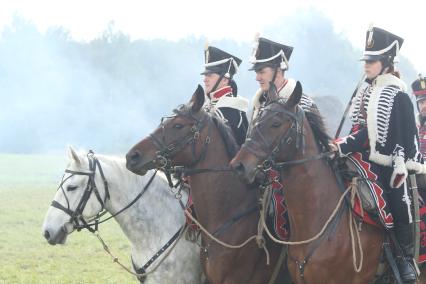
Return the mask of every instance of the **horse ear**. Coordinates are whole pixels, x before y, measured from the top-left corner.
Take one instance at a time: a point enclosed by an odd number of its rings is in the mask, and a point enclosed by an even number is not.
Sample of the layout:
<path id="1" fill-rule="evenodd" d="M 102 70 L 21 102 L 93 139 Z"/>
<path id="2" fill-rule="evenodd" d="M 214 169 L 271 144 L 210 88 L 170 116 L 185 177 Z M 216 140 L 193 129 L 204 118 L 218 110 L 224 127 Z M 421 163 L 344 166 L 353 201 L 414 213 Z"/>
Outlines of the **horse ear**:
<path id="1" fill-rule="evenodd" d="M 70 161 L 74 161 L 75 163 L 80 164 L 81 162 L 79 157 L 77 153 L 71 145 L 68 145 L 67 154 L 68 158 Z"/>
<path id="2" fill-rule="evenodd" d="M 269 86 L 270 86 L 267 94 L 269 101 L 274 101 L 278 99 L 279 97 L 275 84 L 273 82 L 269 82 Z"/>
<path id="3" fill-rule="evenodd" d="M 191 107 L 192 112 L 195 113 L 199 112 L 201 108 L 204 104 L 205 96 L 204 89 L 199 85 L 198 85 L 190 101 Z"/>
<path id="4" fill-rule="evenodd" d="M 290 107 L 291 108 L 295 107 L 300 101 L 302 96 L 302 92 L 303 92 L 301 83 L 298 80 L 292 93 L 286 103 L 286 105 Z"/>

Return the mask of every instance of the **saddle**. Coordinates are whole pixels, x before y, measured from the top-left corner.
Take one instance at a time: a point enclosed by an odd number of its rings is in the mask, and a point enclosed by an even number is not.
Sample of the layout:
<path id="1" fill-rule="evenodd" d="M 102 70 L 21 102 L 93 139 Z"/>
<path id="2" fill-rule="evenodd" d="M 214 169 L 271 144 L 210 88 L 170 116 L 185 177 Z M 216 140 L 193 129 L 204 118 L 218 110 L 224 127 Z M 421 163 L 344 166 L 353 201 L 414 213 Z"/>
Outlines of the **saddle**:
<path id="1" fill-rule="evenodd" d="M 352 210 L 363 222 L 379 227 L 387 229 L 393 227 L 393 219 L 392 214 L 388 205 L 387 198 L 383 188 L 377 180 L 377 176 L 370 171 L 369 162 L 363 160 L 362 155 L 357 152 L 352 155 L 341 159 L 339 166 L 339 170 L 341 174 L 346 186 L 355 186 L 357 190 L 357 196 L 353 205 Z M 419 198 L 420 237 L 419 258 L 418 263 L 426 262 L 426 206 L 423 201 L 426 196 L 426 175 L 416 175 Z"/>
<path id="2" fill-rule="evenodd" d="M 389 229 L 393 227 L 393 217 L 389 207 L 384 187 L 378 182 L 376 174 L 371 171 L 369 161 L 365 160 L 361 153 L 353 153 L 352 155 L 344 158 L 340 158 L 338 168 L 346 188 L 352 186 L 356 193 L 352 206 L 355 214 L 365 222 L 372 225 Z"/>
<path id="3" fill-rule="evenodd" d="M 372 183 L 376 182 L 375 180 L 369 179 L 368 173 L 368 169 L 366 169 L 360 160 L 356 158 L 341 158 L 344 159 L 342 164 L 340 164 L 340 169 L 345 182 L 346 187 L 352 185 L 357 188 L 360 205 L 362 206 L 363 210 L 370 214 L 376 214 L 379 207 L 377 200 L 375 197 L 375 192 L 372 188 Z M 363 170 L 362 172 L 361 167 Z"/>

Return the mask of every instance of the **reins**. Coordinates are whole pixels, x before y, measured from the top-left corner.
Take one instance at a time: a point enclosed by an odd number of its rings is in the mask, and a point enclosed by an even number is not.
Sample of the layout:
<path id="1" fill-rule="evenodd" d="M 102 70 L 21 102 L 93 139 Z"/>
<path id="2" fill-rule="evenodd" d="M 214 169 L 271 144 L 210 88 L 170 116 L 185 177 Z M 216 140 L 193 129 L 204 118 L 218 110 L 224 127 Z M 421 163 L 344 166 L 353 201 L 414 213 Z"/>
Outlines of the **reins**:
<path id="1" fill-rule="evenodd" d="M 129 208 L 134 204 L 142 197 L 149 187 L 154 179 L 157 173 L 157 171 L 155 171 L 154 174 L 152 174 L 148 182 L 144 187 L 140 193 L 126 206 L 115 213 L 108 217 L 103 220 L 96 222 L 98 225 L 107 221 L 117 216 Z M 96 223 L 91 223 L 93 224 L 89 224 L 87 225 L 92 225 Z"/>
<path id="2" fill-rule="evenodd" d="M 329 151 L 320 153 L 316 155 L 301 159 L 295 160 L 290 160 L 282 162 L 275 162 L 276 156 L 280 151 L 283 145 L 288 145 L 295 144 L 295 153 L 300 150 L 304 153 L 305 142 L 303 130 L 304 112 L 302 108 L 296 105 L 296 114 L 285 109 L 273 110 L 273 113 L 261 119 L 265 119 L 269 118 L 275 113 L 281 113 L 288 117 L 292 120 L 290 128 L 279 137 L 278 144 L 274 147 L 270 146 L 259 128 L 259 124 L 255 124 L 254 128 L 259 136 L 266 149 L 262 150 L 268 156 L 256 169 L 266 172 L 272 169 L 276 170 L 281 174 L 282 170 L 294 166 L 303 164 L 307 162 L 324 159 L 328 159 L 334 153 Z M 351 201 L 353 202 L 354 196 L 358 194 L 356 186 L 352 184 L 342 194 L 328 219 L 317 234 L 310 238 L 300 241 L 283 241 L 278 239 L 273 236 L 266 224 L 266 215 L 265 213 L 269 199 L 266 197 L 272 189 L 271 185 L 264 186 L 265 191 L 262 199 L 263 203 L 260 212 L 261 216 L 259 222 L 260 226 L 274 242 L 285 245 L 299 245 L 311 243 L 321 237 L 337 215 L 345 200 L 348 193 L 351 192 Z M 349 210 L 349 223 L 352 248 L 353 262 L 355 272 L 361 272 L 363 261 L 363 255 L 362 246 L 358 230 L 353 221 L 354 217 L 351 210 Z M 247 149 L 256 156 L 260 157 L 256 150 L 250 145 L 258 146 L 257 141 L 250 139 L 248 145 L 244 145 Z M 301 278 L 303 278 L 303 270 L 307 260 L 305 259 L 300 267 Z M 359 264 L 357 266 L 356 248 L 357 244 L 360 256 Z M 270 103 L 277 103 L 283 106 L 285 105 L 278 100 Z M 269 155 L 267 149 L 272 149 Z"/>
<path id="3" fill-rule="evenodd" d="M 106 213 L 105 206 L 106 201 L 110 198 L 108 183 L 105 177 L 101 166 L 98 159 L 95 157 L 94 153 L 91 149 L 87 155 L 89 166 L 89 172 L 75 171 L 66 169 L 58 190 L 60 187 L 67 202 L 67 207 L 54 200 L 52 201 L 51 206 L 61 210 L 70 216 L 72 221 L 73 227 L 79 231 L 84 228 L 93 233 L 98 229 L 99 219 Z M 68 198 L 63 187 L 63 183 L 74 175 L 79 175 L 88 176 L 88 181 L 82 197 L 74 211 L 71 210 Z M 84 220 L 82 215 L 85 207 L 92 193 L 93 191 L 97 199 L 101 206 L 101 210 L 94 218 L 95 222 L 90 224 Z M 101 198 L 100 194 L 95 182 L 94 177 L 98 168 L 103 182 L 105 193 L 104 199 Z M 64 179 L 65 173 L 72 174 Z"/>
<path id="4" fill-rule="evenodd" d="M 98 230 L 98 225 L 103 223 L 117 216 L 129 208 L 141 198 L 150 186 L 157 173 L 157 171 L 151 176 L 148 182 L 137 196 L 126 206 L 110 216 L 100 221 L 100 217 L 107 213 L 105 209 L 105 201 L 110 198 L 108 187 L 108 183 L 105 177 L 101 166 L 98 159 L 95 157 L 94 153 L 91 149 L 87 155 L 89 162 L 89 172 L 73 171 L 66 168 L 65 173 L 70 173 L 71 175 L 61 181 L 58 189 L 61 188 L 67 201 L 67 207 L 65 207 L 56 201 L 52 201 L 52 206 L 61 210 L 70 215 L 73 222 L 74 228 L 78 230 L 86 229 L 93 233 Z M 90 176 L 84 193 L 75 211 L 72 211 L 69 206 L 69 201 L 62 186 L 64 182 L 75 175 L 83 175 Z M 92 192 L 95 192 L 96 196 L 102 207 L 101 211 L 90 221 L 86 222 L 82 216 L 82 213 Z M 103 202 L 94 181 L 94 176 L 96 172 L 96 169 L 98 169 L 104 185 L 105 191 L 105 199 Z M 79 224 L 78 220 L 84 224 Z"/>
<path id="5" fill-rule="evenodd" d="M 98 232 L 94 232 L 95 235 L 101 243 L 106 253 L 110 255 L 114 263 L 116 263 L 126 271 L 131 274 L 137 277 L 141 284 L 143 283 L 148 275 L 154 273 L 156 270 L 164 261 L 170 254 L 173 250 L 181 238 L 187 230 L 189 226 L 183 225 L 167 243 L 149 260 L 146 263 L 143 267 L 139 269 L 135 267 L 134 262 L 133 264 L 134 270 L 138 272 L 134 272 L 125 265 L 119 261 L 118 257 L 113 254 L 105 242 L 101 237 Z M 168 249 L 167 253 L 163 257 L 150 271 L 146 272 L 146 269 L 163 253 L 167 250 Z"/>
<path id="6" fill-rule="evenodd" d="M 159 266 L 168 256 L 177 244 L 181 237 L 187 229 L 186 225 L 182 226 L 163 247 L 140 268 L 136 268 L 133 263 L 134 269 L 140 271 L 140 273 L 136 273 L 132 271 L 119 261 L 119 259 L 113 255 L 106 243 L 101 237 L 98 231 L 98 226 L 103 223 L 117 216 L 132 206 L 143 196 L 150 186 L 157 174 L 158 170 L 153 173 L 148 181 L 139 193 L 129 204 L 110 216 L 100 221 L 100 217 L 106 214 L 105 205 L 106 200 L 110 198 L 108 183 L 105 177 L 103 170 L 99 161 L 92 150 L 90 150 L 87 155 L 89 163 L 89 172 L 75 171 L 67 169 L 64 172 L 71 174 L 64 179 L 63 177 L 58 189 L 61 188 L 67 202 L 67 208 L 56 201 L 52 201 L 52 206 L 63 211 L 70 216 L 73 223 L 73 227 L 79 231 L 83 229 L 86 229 L 95 235 L 102 245 L 105 251 L 111 256 L 113 260 L 125 270 L 131 274 L 137 276 L 141 283 L 144 281 L 146 276 L 154 272 Z M 75 211 L 70 210 L 69 201 L 64 189 L 62 187 L 66 180 L 76 175 L 88 176 L 89 178 L 85 191 L 82 196 Z M 89 222 L 85 221 L 82 214 L 92 192 L 95 192 L 97 199 L 101 204 L 101 211 Z M 101 176 L 105 191 L 105 200 L 102 199 L 94 181 L 97 168 Z M 167 253 L 149 272 L 146 272 L 150 265 L 160 257 L 171 245 L 171 247 Z M 78 220 L 82 223 L 81 225 Z"/>
<path id="7" fill-rule="evenodd" d="M 171 188 L 176 188 L 182 185 L 184 176 L 188 176 L 214 172 L 218 173 L 223 172 L 231 172 L 230 167 L 212 168 L 195 169 L 194 166 L 204 159 L 206 155 L 208 146 L 211 141 L 211 124 L 213 123 L 211 117 L 207 115 L 203 118 L 199 119 L 190 114 L 189 115 L 179 110 L 175 110 L 172 112 L 195 121 L 194 125 L 188 133 L 184 137 L 179 140 L 182 142 L 172 142 L 168 145 L 165 140 L 163 118 L 161 124 L 163 132 L 162 139 L 160 139 L 153 134 L 149 136 L 154 145 L 157 150 L 157 157 L 147 164 L 155 165 L 157 169 L 162 170 L 165 174 Z M 242 248 L 252 240 L 255 239 L 259 247 L 264 249 L 267 259 L 267 264 L 269 264 L 269 253 L 266 247 L 264 237 L 260 234 L 253 235 L 241 243 L 236 245 L 231 245 L 220 240 L 215 234 L 218 232 L 223 233 L 223 228 L 228 228 L 243 217 L 254 212 L 257 207 L 252 207 L 242 213 L 238 213 L 232 217 L 219 228 L 212 235 L 181 203 L 181 205 L 187 218 L 194 222 L 207 237 L 219 244 L 227 248 L 236 249 Z M 192 144 L 192 162 L 190 166 L 171 166 L 171 160 L 173 155 L 184 149 L 188 144 Z M 208 123 L 208 133 L 206 137 L 200 154 L 197 159 L 195 148 L 200 136 L 200 133 L 204 128 Z M 173 175 L 178 176 L 178 181 L 174 184 L 171 177 Z"/>

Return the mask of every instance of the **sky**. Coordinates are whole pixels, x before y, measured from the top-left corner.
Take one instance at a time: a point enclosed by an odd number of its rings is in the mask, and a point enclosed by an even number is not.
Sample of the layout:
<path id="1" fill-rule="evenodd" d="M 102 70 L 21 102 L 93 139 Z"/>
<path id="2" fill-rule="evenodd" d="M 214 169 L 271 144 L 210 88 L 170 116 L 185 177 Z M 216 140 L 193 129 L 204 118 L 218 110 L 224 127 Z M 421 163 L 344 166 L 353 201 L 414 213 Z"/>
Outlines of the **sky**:
<path id="1" fill-rule="evenodd" d="M 75 0 L 71 1 L 57 0 L 0 0 L 0 32 L 17 15 L 33 22 L 41 32 L 52 26 L 62 26 L 69 30 L 72 37 L 77 40 L 88 41 L 99 35 L 113 21 L 115 29 L 123 31 L 133 39 L 162 39 L 177 40 L 190 36 L 204 36 L 211 40 L 227 38 L 239 41 L 251 42 L 256 32 L 262 32 L 266 27 L 270 27 L 284 17 L 297 14 L 301 9 L 314 8 L 325 14 L 333 23 L 336 32 L 343 34 L 358 48 L 363 49 L 366 31 L 371 23 L 394 33 L 404 38 L 401 54 L 407 57 L 421 73 L 426 74 L 426 60 L 423 35 L 425 30 L 422 23 L 426 10 L 426 1 L 406 1 L 405 6 L 403 1 L 364 0 L 350 1 L 314 1 L 306 0 L 292 1 L 278 0 L 244 1 L 218 0 L 213 1 L 197 0 L 172 0 L 140 1 L 122 0 L 118 1 L 104 0 Z"/>

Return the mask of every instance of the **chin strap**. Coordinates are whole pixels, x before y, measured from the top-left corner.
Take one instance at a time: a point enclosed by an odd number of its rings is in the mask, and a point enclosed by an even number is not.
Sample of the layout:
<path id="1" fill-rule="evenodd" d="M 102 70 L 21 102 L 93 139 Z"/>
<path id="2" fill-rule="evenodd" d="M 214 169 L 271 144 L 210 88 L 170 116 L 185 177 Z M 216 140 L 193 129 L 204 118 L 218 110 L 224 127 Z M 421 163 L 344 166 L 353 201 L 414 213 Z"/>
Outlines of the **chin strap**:
<path id="1" fill-rule="evenodd" d="M 216 91 L 217 88 L 222 79 L 223 79 L 225 75 L 226 74 L 222 72 L 220 75 L 220 77 L 219 77 L 211 91 L 207 94 L 210 99 L 211 99 L 210 94 Z"/>

